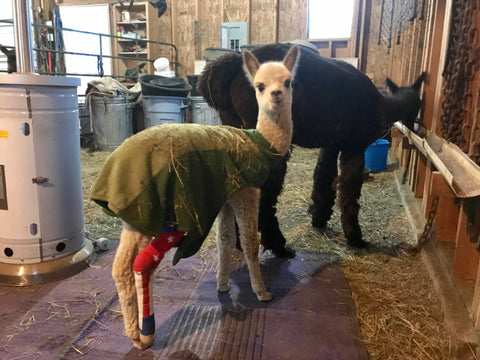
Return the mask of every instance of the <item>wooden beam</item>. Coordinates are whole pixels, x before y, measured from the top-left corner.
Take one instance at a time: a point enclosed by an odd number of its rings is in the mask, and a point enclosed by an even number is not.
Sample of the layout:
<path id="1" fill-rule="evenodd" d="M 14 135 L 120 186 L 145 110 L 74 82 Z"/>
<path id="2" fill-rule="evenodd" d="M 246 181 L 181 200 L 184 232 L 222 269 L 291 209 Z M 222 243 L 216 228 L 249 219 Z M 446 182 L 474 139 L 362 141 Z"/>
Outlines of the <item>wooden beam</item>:
<path id="1" fill-rule="evenodd" d="M 480 196 L 480 167 L 476 164 L 457 146 L 441 138 L 430 132 L 428 132 L 425 138 L 421 138 L 412 132 L 402 124 L 398 122 L 394 125 L 399 128 L 409 139 L 412 144 L 427 158 L 442 175 L 454 193 L 456 197 L 464 198 Z"/>

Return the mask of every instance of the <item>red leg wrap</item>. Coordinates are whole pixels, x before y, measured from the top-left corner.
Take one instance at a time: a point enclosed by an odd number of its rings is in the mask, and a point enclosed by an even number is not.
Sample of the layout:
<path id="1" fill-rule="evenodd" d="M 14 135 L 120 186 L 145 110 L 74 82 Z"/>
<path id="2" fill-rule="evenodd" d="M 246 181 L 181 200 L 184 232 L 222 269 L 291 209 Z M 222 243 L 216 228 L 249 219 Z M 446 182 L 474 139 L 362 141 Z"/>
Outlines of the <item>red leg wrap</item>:
<path id="1" fill-rule="evenodd" d="M 151 279 L 151 275 L 163 258 L 166 252 L 172 248 L 183 236 L 185 232 L 176 231 L 162 233 L 158 238 L 154 238 L 151 243 L 136 256 L 134 263 L 134 269 L 140 318 L 142 334 L 149 335 L 154 332 L 154 328 L 152 296 L 152 290 L 150 285 Z M 143 329 L 146 325 L 150 330 Z"/>

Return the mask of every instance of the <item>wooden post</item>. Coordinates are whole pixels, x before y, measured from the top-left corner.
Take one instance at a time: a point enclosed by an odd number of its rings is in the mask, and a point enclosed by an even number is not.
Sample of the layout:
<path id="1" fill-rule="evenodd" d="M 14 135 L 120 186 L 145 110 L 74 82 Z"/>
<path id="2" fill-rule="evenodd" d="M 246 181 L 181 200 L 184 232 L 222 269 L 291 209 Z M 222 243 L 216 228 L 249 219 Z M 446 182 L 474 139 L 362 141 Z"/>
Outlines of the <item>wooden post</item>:
<path id="1" fill-rule="evenodd" d="M 419 152 L 417 152 L 419 159 L 417 167 L 417 183 L 414 195 L 416 199 L 417 198 L 422 198 L 423 196 L 424 187 L 427 167 L 426 166 L 426 160 L 424 156 Z"/>
<path id="2" fill-rule="evenodd" d="M 432 199 L 430 188 L 431 184 L 430 180 L 433 166 L 430 160 L 428 159 L 427 161 L 425 175 L 422 204 L 422 212 L 425 218 L 426 217 L 427 217 L 431 207 Z"/>
<path id="3" fill-rule="evenodd" d="M 441 173 L 437 171 L 433 171 L 430 176 L 430 195 L 435 196 L 439 196 L 439 202 L 436 216 L 435 239 L 439 241 L 446 241 L 455 242 L 456 240 L 459 206 L 456 204 L 455 195 Z"/>
<path id="4" fill-rule="evenodd" d="M 464 210 L 464 201 L 462 200 L 458 221 L 456 236 L 456 245 L 453 266 L 453 275 L 458 278 L 472 280 L 476 278 L 479 261 L 479 253 L 476 249 L 476 244 L 471 242 L 470 243 L 470 238 L 467 234 L 466 230 L 467 222 L 467 216 Z"/>

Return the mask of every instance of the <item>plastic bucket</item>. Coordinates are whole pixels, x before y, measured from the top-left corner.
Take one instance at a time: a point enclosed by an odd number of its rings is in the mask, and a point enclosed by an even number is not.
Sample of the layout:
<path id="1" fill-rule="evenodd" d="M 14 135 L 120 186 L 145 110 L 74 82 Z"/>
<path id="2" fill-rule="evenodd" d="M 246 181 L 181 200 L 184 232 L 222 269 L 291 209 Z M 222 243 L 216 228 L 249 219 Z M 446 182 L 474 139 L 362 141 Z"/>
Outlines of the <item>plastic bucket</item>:
<path id="1" fill-rule="evenodd" d="M 217 113 L 215 109 L 211 108 L 206 102 L 203 97 L 199 96 L 194 97 L 190 97 L 191 105 L 191 122 L 194 123 L 206 125 L 221 125 L 221 122 Z"/>
<path id="2" fill-rule="evenodd" d="M 94 134 L 94 144 L 96 149 L 101 150 L 113 151 L 126 139 L 133 134 L 133 115 L 132 111 L 133 105 L 133 100 L 124 96 L 111 97 L 92 94 L 89 100 L 91 110 L 93 134 Z"/>
<path id="3" fill-rule="evenodd" d="M 369 168 L 373 172 L 380 172 L 386 169 L 388 151 L 390 144 L 389 140 L 380 139 L 377 140 L 368 147 L 365 152 L 365 166 Z"/>
<path id="4" fill-rule="evenodd" d="M 185 108 L 187 107 L 188 99 L 183 97 L 163 96 L 149 96 L 143 95 L 143 105 L 145 128 L 165 123 L 185 123 Z"/>

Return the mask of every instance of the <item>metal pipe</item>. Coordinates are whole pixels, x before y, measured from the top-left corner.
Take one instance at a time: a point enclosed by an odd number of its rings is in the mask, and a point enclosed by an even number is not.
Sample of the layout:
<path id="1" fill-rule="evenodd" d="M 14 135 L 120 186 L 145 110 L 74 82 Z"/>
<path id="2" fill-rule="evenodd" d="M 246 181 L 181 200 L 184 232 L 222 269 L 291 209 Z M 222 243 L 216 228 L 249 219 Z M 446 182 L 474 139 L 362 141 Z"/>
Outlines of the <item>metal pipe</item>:
<path id="1" fill-rule="evenodd" d="M 16 52 L 17 72 L 20 73 L 33 73 L 33 61 L 31 29 L 31 4 L 30 0 L 13 0 L 14 10 L 14 17 L 15 45 Z"/>

